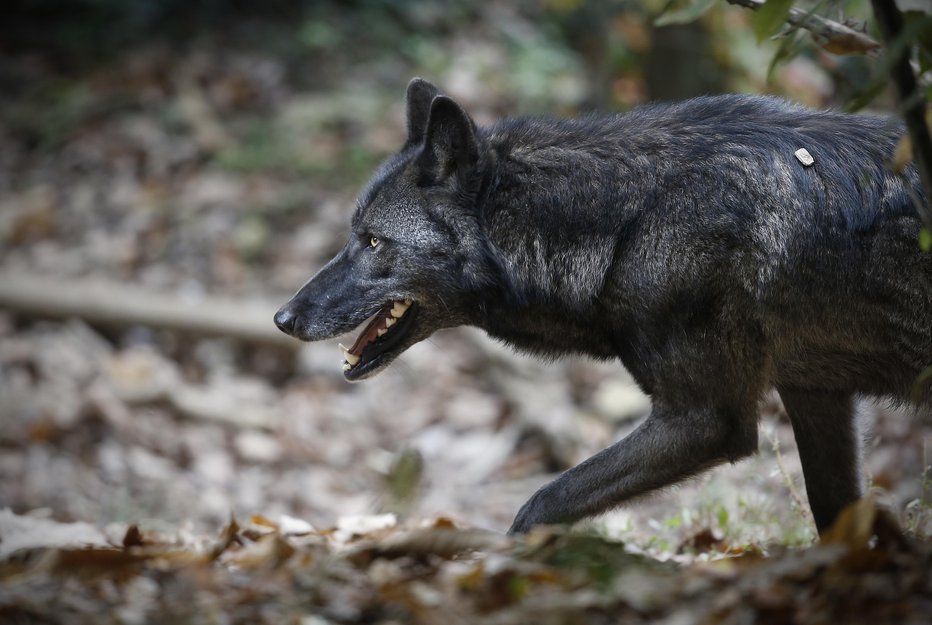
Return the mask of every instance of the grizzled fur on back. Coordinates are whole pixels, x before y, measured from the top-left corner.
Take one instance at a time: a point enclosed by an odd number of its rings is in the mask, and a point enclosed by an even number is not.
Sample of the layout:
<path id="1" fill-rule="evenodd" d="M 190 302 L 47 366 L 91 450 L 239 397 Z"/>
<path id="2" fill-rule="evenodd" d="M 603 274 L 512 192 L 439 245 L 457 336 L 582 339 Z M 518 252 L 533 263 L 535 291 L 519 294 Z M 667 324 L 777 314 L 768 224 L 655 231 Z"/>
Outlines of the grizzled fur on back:
<path id="1" fill-rule="evenodd" d="M 584 336 L 593 338 L 591 323 L 604 314 L 614 318 L 649 308 L 653 315 L 668 307 L 681 307 L 696 295 L 709 299 L 722 290 L 740 291 L 754 302 L 754 315 L 798 316 L 807 298 L 793 302 L 783 288 L 799 292 L 804 286 L 787 279 L 803 279 L 821 301 L 820 292 L 837 291 L 849 300 L 859 291 L 878 296 L 849 265 L 854 259 L 870 260 L 872 248 L 854 243 L 880 225 L 898 230 L 908 244 L 915 244 L 919 224 L 906 184 L 886 170 L 886 163 L 902 131 L 892 120 L 812 111 L 774 98 L 746 96 L 701 97 L 684 103 L 644 106 L 628 114 L 608 117 L 593 115 L 578 120 L 514 119 L 502 121 L 481 133 L 498 157 L 495 191 L 480 216 L 507 261 L 508 305 L 545 304 L 577 317 Z M 816 160 L 812 169 L 801 165 L 793 153 L 803 146 Z M 927 355 L 932 339 L 932 321 L 925 315 L 924 346 Z M 559 340 L 527 345 L 531 350 L 559 350 Z M 909 255 L 928 269 L 930 261 L 916 250 Z M 911 169 L 906 173 L 912 188 L 919 189 L 916 174 Z M 837 317 L 822 332 L 844 321 Z M 707 277 L 713 284 L 696 284 Z M 510 317 L 495 317 L 506 324 Z"/>
<path id="2" fill-rule="evenodd" d="M 719 96 L 642 107 L 623 115 L 593 115 L 576 119 L 516 118 L 479 129 L 458 104 L 418 78 L 408 88 L 408 142 L 386 162 L 360 196 L 348 245 L 277 313 L 276 324 L 305 341 L 331 337 L 373 319 L 347 354 L 346 375 L 351 381 L 375 374 L 406 348 L 441 328 L 471 323 L 523 351 L 552 358 L 570 352 L 620 360 L 652 399 L 652 413 L 634 433 L 541 488 L 520 511 L 511 530 L 524 531 L 538 523 L 571 522 L 757 449 L 757 403 L 768 389 L 778 389 L 794 427 L 816 523 L 821 531 L 862 491 L 852 407 L 857 394 L 883 395 L 929 408 L 932 390 L 916 382 L 932 361 L 932 257 L 918 248 L 920 222 L 914 203 L 926 201 L 913 167 L 896 176 L 887 167 L 903 128 L 886 118 L 815 111 L 767 97 Z M 793 155 L 802 147 L 815 159 L 808 167 Z"/>

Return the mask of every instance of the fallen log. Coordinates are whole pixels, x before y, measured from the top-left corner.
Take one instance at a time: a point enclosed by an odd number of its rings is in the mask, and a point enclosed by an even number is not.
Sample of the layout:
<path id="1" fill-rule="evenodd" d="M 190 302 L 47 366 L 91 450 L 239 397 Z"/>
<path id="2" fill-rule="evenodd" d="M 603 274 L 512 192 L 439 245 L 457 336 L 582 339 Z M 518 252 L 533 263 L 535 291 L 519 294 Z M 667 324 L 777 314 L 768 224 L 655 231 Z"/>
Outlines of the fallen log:
<path id="1" fill-rule="evenodd" d="M 93 325 L 116 327 L 138 325 L 199 335 L 227 337 L 248 342 L 273 345 L 297 349 L 301 343 L 281 333 L 275 326 L 272 319 L 277 306 L 267 302 L 231 299 L 214 296 L 195 296 L 157 292 L 99 279 L 64 280 L 23 272 L 0 272 L 0 308 L 19 314 L 50 319 L 79 318 Z"/>

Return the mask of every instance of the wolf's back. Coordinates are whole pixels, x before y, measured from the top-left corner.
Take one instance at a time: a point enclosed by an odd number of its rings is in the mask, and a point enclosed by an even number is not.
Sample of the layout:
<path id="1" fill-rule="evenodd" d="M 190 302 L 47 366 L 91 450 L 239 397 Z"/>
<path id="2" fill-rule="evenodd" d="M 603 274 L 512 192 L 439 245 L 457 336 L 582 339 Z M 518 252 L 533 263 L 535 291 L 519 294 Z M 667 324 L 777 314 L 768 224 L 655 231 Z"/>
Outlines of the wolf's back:
<path id="1" fill-rule="evenodd" d="M 611 319 L 633 319 L 633 325 L 661 332 L 675 323 L 671 316 L 657 317 L 657 310 L 700 309 L 715 298 L 760 324 L 777 358 L 791 363 L 784 379 L 803 382 L 814 370 L 791 364 L 797 360 L 829 362 L 834 349 L 838 383 L 857 378 L 867 379 L 865 391 L 899 394 L 932 359 L 932 256 L 918 247 L 921 224 L 915 204 L 924 200 L 914 166 L 896 175 L 889 166 L 902 132 L 901 125 L 886 118 L 815 111 L 774 98 L 753 96 L 711 96 L 674 104 L 647 105 L 623 115 L 585 117 L 574 120 L 518 119 L 505 121 L 487 130 L 487 137 L 505 161 L 501 202 L 491 210 L 491 235 L 503 241 L 513 259 L 517 285 L 526 285 L 532 302 L 535 294 L 561 293 L 567 309 L 578 315 L 605 309 Z M 529 227 L 502 234 L 495 224 L 524 221 Z M 803 148 L 813 159 L 808 163 L 796 155 Z"/>

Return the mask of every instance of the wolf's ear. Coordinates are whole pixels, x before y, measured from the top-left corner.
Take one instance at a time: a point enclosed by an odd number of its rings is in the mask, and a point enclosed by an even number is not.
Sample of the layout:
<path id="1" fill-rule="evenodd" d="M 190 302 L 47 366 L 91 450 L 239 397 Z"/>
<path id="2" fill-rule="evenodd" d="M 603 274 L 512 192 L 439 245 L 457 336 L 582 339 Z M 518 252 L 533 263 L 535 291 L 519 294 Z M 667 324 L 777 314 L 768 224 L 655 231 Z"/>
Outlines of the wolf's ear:
<path id="1" fill-rule="evenodd" d="M 434 85 L 427 81 L 416 77 L 409 82 L 406 93 L 407 113 L 407 125 L 408 137 L 405 147 L 422 143 L 425 136 L 432 101 L 440 92 Z"/>
<path id="2" fill-rule="evenodd" d="M 444 180 L 454 173 L 467 171 L 475 165 L 479 158 L 479 148 L 475 124 L 459 104 L 447 96 L 439 95 L 432 100 L 426 131 L 423 150 L 418 161 L 423 173 L 435 181 Z"/>

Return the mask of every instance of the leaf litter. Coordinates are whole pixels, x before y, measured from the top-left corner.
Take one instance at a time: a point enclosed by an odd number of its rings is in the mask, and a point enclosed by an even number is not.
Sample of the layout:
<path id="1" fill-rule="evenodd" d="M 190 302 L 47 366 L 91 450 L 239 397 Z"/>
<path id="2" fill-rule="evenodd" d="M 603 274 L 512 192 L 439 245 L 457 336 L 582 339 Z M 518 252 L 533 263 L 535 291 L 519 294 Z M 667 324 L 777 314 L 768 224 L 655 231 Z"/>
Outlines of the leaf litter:
<path id="1" fill-rule="evenodd" d="M 348 623 L 486 623 L 499 625 L 627 622 L 726 623 L 927 623 L 932 603 L 932 543 L 907 537 L 888 513 L 866 498 L 851 506 L 819 544 L 770 556 L 717 549 L 711 561 L 684 566 L 631 552 L 622 542 L 556 529 L 539 529 L 520 539 L 456 524 L 449 519 L 401 523 L 386 515 L 348 520 L 340 527 L 317 529 L 298 519 L 271 519 L 258 514 L 241 524 L 231 519 L 214 538 L 190 538 L 130 526 L 122 538 L 109 544 L 88 536 L 83 526 L 47 521 L 37 525 L 0 559 L 0 615 L 5 623 L 136 623 L 153 622 Z M 0 528 L 1 545 L 34 520 L 4 511 Z"/>

